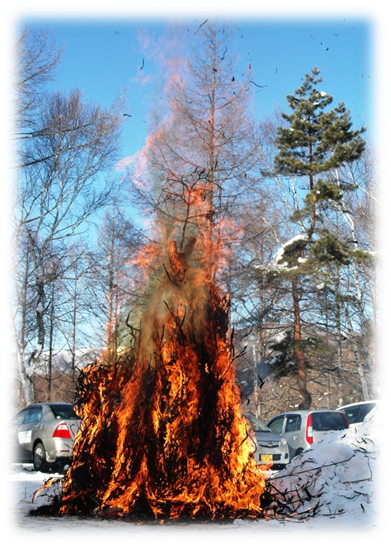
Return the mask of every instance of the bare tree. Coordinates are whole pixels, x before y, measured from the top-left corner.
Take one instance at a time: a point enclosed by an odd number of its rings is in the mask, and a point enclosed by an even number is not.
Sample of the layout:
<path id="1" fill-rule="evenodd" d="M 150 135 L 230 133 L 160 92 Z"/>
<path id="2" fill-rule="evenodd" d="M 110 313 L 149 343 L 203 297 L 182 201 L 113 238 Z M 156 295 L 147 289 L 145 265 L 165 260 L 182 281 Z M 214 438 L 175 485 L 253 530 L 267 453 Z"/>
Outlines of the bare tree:
<path id="1" fill-rule="evenodd" d="M 134 297 L 130 281 L 135 275 L 132 266 L 132 259 L 140 244 L 141 235 L 127 218 L 123 209 L 117 199 L 113 199 L 112 204 L 108 206 L 101 222 L 98 226 L 96 248 L 89 252 L 88 257 L 89 268 L 87 277 L 90 285 L 89 291 L 91 302 L 91 309 L 98 318 L 94 325 L 98 330 L 97 337 L 101 347 L 106 347 L 108 352 L 108 359 L 116 357 L 117 352 L 121 347 L 129 342 L 125 325 Z"/>
<path id="2" fill-rule="evenodd" d="M 26 27 L 16 45 L 15 70 L 15 92 L 16 96 L 15 107 L 15 124 L 16 138 L 21 140 L 37 136 L 40 129 L 37 125 L 43 98 L 46 93 L 47 84 L 55 78 L 57 68 L 63 51 L 58 49 L 54 36 L 47 30 L 33 31 Z"/>
<path id="3" fill-rule="evenodd" d="M 376 316 L 378 312 L 378 303 L 376 295 L 376 282 L 378 271 L 376 256 L 377 250 L 376 225 L 375 221 L 377 208 L 375 162 L 373 151 L 368 150 L 355 164 L 343 169 L 339 169 L 334 175 L 340 185 L 350 184 L 354 189 L 347 194 L 338 202 L 334 229 L 338 229 L 352 248 L 350 265 L 344 271 L 333 272 L 334 287 L 344 314 L 347 334 L 353 345 L 357 366 L 361 380 L 364 399 L 379 395 L 379 385 L 375 363 L 374 339 L 376 328 Z M 365 371 L 368 375 L 368 382 L 365 376 Z"/>
<path id="4" fill-rule="evenodd" d="M 118 148 L 121 119 L 119 111 L 122 102 L 118 101 L 108 110 L 83 100 L 80 91 L 75 90 L 66 95 L 59 92 L 47 92 L 43 85 L 49 80 L 58 61 L 51 44 L 44 33 L 35 34 L 27 32 L 23 35 L 20 45 L 20 99 L 17 124 L 20 160 L 17 175 L 17 189 L 15 197 L 14 222 L 16 248 L 23 242 L 29 245 L 29 252 L 24 252 L 23 257 L 31 259 L 31 267 L 24 266 L 22 262 L 16 260 L 15 265 L 32 274 L 28 285 L 35 295 L 35 344 L 27 343 L 19 333 L 17 337 L 22 344 L 17 351 L 21 356 L 25 350 L 30 355 L 26 375 L 31 373 L 32 366 L 42 352 L 46 339 L 45 315 L 48 311 L 47 302 L 47 289 L 54 279 L 48 272 L 48 259 L 59 245 L 64 245 L 68 238 L 80 232 L 88 219 L 108 203 L 115 180 L 107 174 L 115 161 Z M 31 382 L 24 379 L 25 401 L 32 400 Z M 23 302 L 24 285 L 16 284 L 16 297 Z M 25 318 L 19 314 L 16 318 L 16 332 L 21 331 Z"/>
<path id="5" fill-rule="evenodd" d="M 197 235 L 205 250 L 209 279 L 215 279 L 217 272 L 216 252 L 223 247 L 229 252 L 231 241 L 237 234 L 232 219 L 247 188 L 251 187 L 251 174 L 255 175 L 257 162 L 257 141 L 253 137 L 255 132 L 249 111 L 251 96 L 251 72 L 246 69 L 242 76 L 238 76 L 235 57 L 230 42 L 232 30 L 228 25 L 212 21 L 200 26 L 195 34 L 189 59 L 181 66 L 170 64 L 167 71 L 166 110 L 155 116 L 146 146 L 140 154 L 140 165 L 145 167 L 133 173 L 134 192 L 164 221 L 166 234 L 177 242 L 179 251 L 183 249 L 189 237 Z"/>

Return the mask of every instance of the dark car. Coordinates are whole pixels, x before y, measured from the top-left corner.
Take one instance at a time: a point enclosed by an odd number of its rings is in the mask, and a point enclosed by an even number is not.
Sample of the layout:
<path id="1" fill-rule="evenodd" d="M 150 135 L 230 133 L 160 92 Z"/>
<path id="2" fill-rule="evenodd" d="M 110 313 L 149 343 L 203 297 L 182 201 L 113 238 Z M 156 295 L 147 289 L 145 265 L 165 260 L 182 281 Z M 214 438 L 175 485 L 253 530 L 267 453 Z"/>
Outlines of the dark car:
<path id="1" fill-rule="evenodd" d="M 371 400 L 362 402 L 354 403 L 337 408 L 338 411 L 343 411 L 347 417 L 350 425 L 355 425 L 363 422 L 367 414 L 378 405 L 379 401 L 377 400 Z"/>
<path id="2" fill-rule="evenodd" d="M 60 402 L 49 402 L 45 403 L 36 403 L 25 407 L 16 414 L 11 423 L 11 432 L 13 436 L 14 451 L 12 455 L 15 462 L 32 462 L 35 470 L 43 472 L 56 469 L 60 470 L 71 461 L 73 453 L 73 443 L 76 432 L 79 430 L 81 422 L 74 411 L 73 404 Z"/>
<path id="3" fill-rule="evenodd" d="M 254 453 L 254 456 L 258 464 L 265 464 L 272 463 L 272 468 L 277 469 L 284 468 L 290 461 L 289 448 L 285 439 L 279 434 L 274 433 L 262 422 L 258 419 L 252 416 L 246 415 L 252 430 L 254 432 L 256 444 L 256 449 Z"/>
<path id="4" fill-rule="evenodd" d="M 310 448 L 313 443 L 319 443 L 328 432 L 349 429 L 349 422 L 344 413 L 334 410 L 299 410 L 280 414 L 272 418 L 267 425 L 273 432 L 281 434 L 286 440 L 289 446 L 291 457 L 292 458 L 305 450 Z"/>

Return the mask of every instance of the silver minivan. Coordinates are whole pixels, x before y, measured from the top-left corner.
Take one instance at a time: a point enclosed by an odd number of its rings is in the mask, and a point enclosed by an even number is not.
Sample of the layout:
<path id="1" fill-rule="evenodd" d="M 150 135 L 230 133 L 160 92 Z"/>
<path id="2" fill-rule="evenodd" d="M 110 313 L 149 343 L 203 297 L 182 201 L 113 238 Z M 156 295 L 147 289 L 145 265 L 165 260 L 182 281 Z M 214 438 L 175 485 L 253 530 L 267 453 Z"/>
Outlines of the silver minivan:
<path id="1" fill-rule="evenodd" d="M 323 438 L 327 432 L 348 429 L 350 424 L 344 413 L 336 410 L 298 410 L 277 415 L 270 420 L 267 425 L 273 432 L 280 434 L 285 438 L 288 444 L 292 459 L 306 449 L 309 449 L 313 443 L 319 443 Z"/>
<path id="2" fill-rule="evenodd" d="M 252 416 L 246 415 L 252 430 L 255 436 L 255 449 L 254 456 L 258 464 L 271 464 L 273 469 L 280 469 L 285 467 L 290 461 L 290 451 L 286 439 L 279 434 L 274 433 L 262 422 L 258 419 Z"/>

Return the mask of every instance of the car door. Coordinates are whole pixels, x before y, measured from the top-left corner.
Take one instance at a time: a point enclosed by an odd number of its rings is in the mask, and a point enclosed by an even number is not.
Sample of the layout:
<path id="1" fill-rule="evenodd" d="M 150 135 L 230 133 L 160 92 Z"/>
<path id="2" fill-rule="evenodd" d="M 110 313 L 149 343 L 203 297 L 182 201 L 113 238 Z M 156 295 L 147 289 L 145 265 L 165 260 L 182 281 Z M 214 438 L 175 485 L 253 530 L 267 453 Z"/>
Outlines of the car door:
<path id="1" fill-rule="evenodd" d="M 29 408 L 24 408 L 12 419 L 11 424 L 11 433 L 12 437 L 11 441 L 13 453 L 12 454 L 12 460 L 15 460 L 17 462 L 25 462 L 30 461 L 31 455 L 25 448 L 24 444 L 20 442 L 19 437 L 19 429 L 23 424 L 29 412 Z"/>
<path id="2" fill-rule="evenodd" d="M 306 445 L 303 445 L 303 435 L 301 434 L 302 420 L 302 416 L 299 414 L 286 414 L 285 427 L 283 431 L 283 434 L 286 439 L 289 446 L 291 458 L 295 457 L 299 449 L 300 450 L 305 449 Z"/>
<path id="3" fill-rule="evenodd" d="M 42 418 L 42 405 L 35 405 L 30 407 L 26 416 L 24 420 L 20 425 L 18 429 L 18 441 L 22 449 L 29 452 L 31 458 L 33 446 L 35 434 L 34 434 Z"/>

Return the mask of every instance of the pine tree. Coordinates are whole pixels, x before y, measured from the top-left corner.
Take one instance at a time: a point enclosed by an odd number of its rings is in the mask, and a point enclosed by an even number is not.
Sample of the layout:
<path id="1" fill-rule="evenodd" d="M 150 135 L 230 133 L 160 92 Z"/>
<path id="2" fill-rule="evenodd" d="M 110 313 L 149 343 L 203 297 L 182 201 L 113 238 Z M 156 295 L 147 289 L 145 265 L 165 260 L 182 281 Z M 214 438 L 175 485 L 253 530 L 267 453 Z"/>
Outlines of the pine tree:
<path id="1" fill-rule="evenodd" d="M 319 76 L 320 71 L 315 67 L 310 74 L 306 74 L 302 86 L 292 95 L 287 95 L 287 102 L 293 113 L 282 115 L 287 125 L 278 128 L 277 141 L 278 153 L 275 158 L 275 169 L 278 174 L 298 177 L 307 182 L 306 191 L 303 201 L 303 207 L 294 213 L 293 220 L 301 224 L 302 236 L 292 239 L 292 244 L 285 245 L 280 257 L 281 262 L 286 263 L 291 283 L 294 315 L 294 335 L 300 393 L 302 397 L 301 409 L 308 409 L 311 404 L 311 397 L 307 389 L 305 358 L 302 337 L 302 320 L 300 306 L 302 288 L 300 280 L 324 264 L 348 265 L 350 258 L 350 252 L 348 244 L 324 226 L 320 220 L 343 198 L 344 192 L 354 188 L 329 175 L 343 165 L 357 160 L 364 151 L 365 142 L 361 136 L 365 129 L 353 130 L 350 115 L 343 102 L 333 109 L 327 109 L 333 101 L 333 97 L 325 92 L 317 90 L 316 85 L 323 81 Z"/>
<path id="2" fill-rule="evenodd" d="M 293 175 L 308 178 L 308 191 L 305 201 L 305 207 L 298 213 L 302 217 L 310 217 L 311 223 L 307 229 L 309 237 L 312 237 L 315 227 L 317 209 L 327 207 L 330 201 L 341 199 L 341 190 L 349 188 L 339 186 L 332 181 L 325 181 L 317 175 L 330 171 L 359 158 L 364 150 L 365 142 L 360 136 L 366 129 L 353 130 L 349 114 L 344 103 L 340 103 L 337 107 L 327 112 L 324 109 L 332 103 L 333 97 L 325 92 L 316 90 L 315 85 L 323 81 L 319 76 L 320 71 L 315 67 L 310 75 L 306 74 L 305 80 L 302 86 L 296 90 L 294 95 L 287 95 L 288 106 L 294 111 L 291 115 L 283 113 L 283 118 L 288 122 L 288 126 L 278 128 L 277 144 L 280 151 L 275 159 L 276 170 L 281 174 Z"/>

